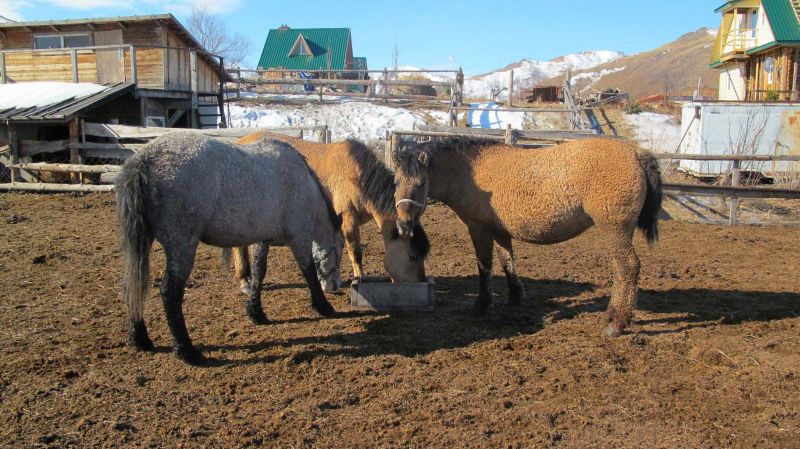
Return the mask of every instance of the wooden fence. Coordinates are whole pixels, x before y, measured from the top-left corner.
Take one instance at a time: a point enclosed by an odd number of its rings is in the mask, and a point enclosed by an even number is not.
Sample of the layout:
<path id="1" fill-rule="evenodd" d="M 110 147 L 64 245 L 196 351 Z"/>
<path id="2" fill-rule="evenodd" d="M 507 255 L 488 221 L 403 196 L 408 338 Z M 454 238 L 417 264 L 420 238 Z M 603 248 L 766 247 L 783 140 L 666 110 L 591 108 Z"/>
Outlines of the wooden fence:
<path id="1" fill-rule="evenodd" d="M 11 183 L 0 183 L 0 191 L 88 192 L 107 191 L 113 190 L 113 184 L 89 184 L 84 182 L 84 175 L 99 174 L 103 181 L 105 174 L 118 172 L 121 166 L 114 164 L 88 164 L 87 160 L 112 160 L 123 161 L 145 146 L 150 140 L 169 133 L 178 131 L 191 132 L 226 140 L 234 140 L 252 133 L 262 131 L 277 133 L 299 138 L 303 138 L 312 135 L 320 142 L 330 142 L 331 132 L 325 125 L 317 126 L 274 128 L 177 129 L 173 128 L 143 127 L 89 123 L 83 123 L 80 142 L 71 142 L 66 140 L 46 141 L 38 141 L 24 140 L 20 141 L 18 150 L 20 159 L 30 161 L 31 156 L 48 153 L 70 152 L 70 160 L 77 163 L 20 162 L 7 165 L 11 173 Z M 70 173 L 75 183 L 43 183 L 36 174 L 41 172 L 60 173 Z M 102 139 L 106 142 L 95 142 Z M 0 154 L 5 150 L 1 147 Z"/>
<path id="2" fill-rule="evenodd" d="M 663 183 L 664 191 L 690 195 L 726 197 L 731 198 L 729 220 L 728 225 L 733 226 L 738 224 L 739 198 L 800 199 L 800 190 L 746 186 L 741 185 L 740 163 L 747 161 L 800 161 L 800 156 L 790 155 L 781 156 L 759 155 L 717 155 L 666 153 L 653 153 L 654 157 L 659 160 L 687 160 L 732 161 L 731 186 L 679 183 Z M 420 138 L 426 139 L 442 137 L 474 137 L 492 140 L 515 146 L 529 148 L 540 148 L 555 145 L 563 142 L 600 136 L 589 131 L 577 130 L 540 131 L 536 130 L 517 131 L 509 128 L 505 130 L 431 126 L 424 126 L 414 130 L 398 130 L 387 132 L 385 148 L 385 163 L 390 169 L 394 169 L 392 152 L 400 150 L 401 146 L 412 145 Z M 403 141 L 403 137 L 413 137 L 413 141 Z M 619 137 L 601 136 L 605 138 L 623 139 Z"/>
<path id="3" fill-rule="evenodd" d="M 463 74 L 460 70 L 289 70 L 281 69 L 259 70 L 233 69 L 227 71 L 235 81 L 231 84 L 235 85 L 234 95 L 229 95 L 229 99 L 241 99 L 241 92 L 255 92 L 271 94 L 289 94 L 317 96 L 321 102 L 324 95 L 331 95 L 384 101 L 397 100 L 406 100 L 440 102 L 450 102 L 457 92 L 463 92 Z M 452 81 L 441 81 L 410 79 L 402 79 L 403 75 L 421 74 L 422 73 L 449 73 L 453 75 Z M 413 88 L 424 87 L 439 88 L 434 95 L 407 94 L 391 92 L 392 88 Z M 381 74 L 378 79 L 358 79 L 358 77 L 371 74 Z M 339 87 L 340 91 L 323 92 L 323 87 Z M 283 86 L 297 86 L 298 88 L 288 92 L 284 91 Z M 365 92 L 352 92 L 352 87 L 357 87 Z M 313 91 L 305 90 L 309 86 L 313 87 Z M 300 73 L 307 77 L 301 79 Z"/>

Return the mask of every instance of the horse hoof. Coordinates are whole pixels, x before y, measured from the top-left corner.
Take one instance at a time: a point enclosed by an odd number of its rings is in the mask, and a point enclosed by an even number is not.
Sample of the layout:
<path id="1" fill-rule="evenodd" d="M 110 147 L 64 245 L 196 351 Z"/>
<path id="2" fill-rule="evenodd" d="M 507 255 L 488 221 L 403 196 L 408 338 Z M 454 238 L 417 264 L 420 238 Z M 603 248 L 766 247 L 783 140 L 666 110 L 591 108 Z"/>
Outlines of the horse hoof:
<path id="1" fill-rule="evenodd" d="M 323 302 L 312 304 L 312 307 L 322 316 L 327 317 L 331 317 L 335 315 L 335 310 L 331 304 L 326 301 Z"/>
<path id="2" fill-rule="evenodd" d="M 603 332 L 603 335 L 610 338 L 616 338 L 620 336 L 622 332 L 622 330 L 620 326 L 614 323 L 609 323 L 605 328 Z"/>
<path id="3" fill-rule="evenodd" d="M 128 340 L 129 344 L 138 350 L 145 351 L 154 351 L 155 347 L 148 334 L 143 322 L 137 322 L 129 331 Z"/>
<path id="4" fill-rule="evenodd" d="M 174 350 L 175 355 L 181 360 L 191 365 L 197 366 L 201 366 L 206 364 L 207 360 L 205 356 L 198 350 L 193 346 L 176 346 Z"/>
<path id="5" fill-rule="evenodd" d="M 256 325 L 265 325 L 270 323 L 263 311 L 257 313 L 253 312 L 248 312 L 248 316 L 251 322 Z"/>

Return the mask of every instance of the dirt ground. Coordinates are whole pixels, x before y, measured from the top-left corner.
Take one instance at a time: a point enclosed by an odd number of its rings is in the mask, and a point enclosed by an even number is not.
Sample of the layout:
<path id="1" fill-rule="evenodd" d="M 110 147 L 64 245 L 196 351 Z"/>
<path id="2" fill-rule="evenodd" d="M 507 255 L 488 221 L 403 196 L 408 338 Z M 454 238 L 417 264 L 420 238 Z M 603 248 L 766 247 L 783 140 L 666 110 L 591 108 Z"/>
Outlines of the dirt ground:
<path id="1" fill-rule="evenodd" d="M 119 295 L 120 259 L 112 194 L 85 196 L 3 194 L 0 203 L 0 445 L 8 447 L 300 447 L 717 448 L 798 448 L 800 439 L 800 229 L 771 227 L 728 228 L 671 221 L 662 223 L 661 242 L 650 250 L 638 236 L 637 248 L 642 258 L 642 291 L 633 332 L 613 341 L 599 337 L 600 320 L 609 295 L 609 274 L 601 240 L 593 231 L 564 244 L 549 246 L 517 245 L 518 265 L 530 298 L 521 308 L 505 306 L 505 279 L 495 277 L 496 302 L 485 318 L 469 315 L 478 288 L 474 255 L 464 226 L 444 206 L 430 206 L 424 221 L 434 245 L 428 271 L 436 277 L 438 301 L 436 312 L 387 316 L 351 311 L 345 293 L 328 295 L 340 315 L 328 320 L 314 315 L 299 272 L 285 248 L 272 250 L 264 305 L 272 325 L 254 326 L 243 315 L 243 302 L 231 277 L 219 268 L 218 250 L 202 246 L 187 292 L 185 310 L 192 338 L 213 362 L 203 369 L 182 364 L 168 350 L 169 339 L 156 288 L 151 292 L 146 321 L 159 352 L 142 354 L 124 346 L 124 313 Z M 371 224 L 365 230 L 367 268 L 379 275 L 381 245 Z M 163 269 L 163 253 L 156 247 L 152 283 L 157 286 Z"/>

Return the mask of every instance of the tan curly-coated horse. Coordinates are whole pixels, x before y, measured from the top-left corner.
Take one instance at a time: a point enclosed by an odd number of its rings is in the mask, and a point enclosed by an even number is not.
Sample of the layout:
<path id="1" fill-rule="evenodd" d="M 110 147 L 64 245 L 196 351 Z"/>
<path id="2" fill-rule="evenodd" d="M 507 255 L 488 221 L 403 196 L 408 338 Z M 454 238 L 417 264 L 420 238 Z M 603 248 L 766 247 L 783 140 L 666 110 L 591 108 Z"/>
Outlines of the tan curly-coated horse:
<path id="1" fill-rule="evenodd" d="M 606 239 L 613 264 L 614 279 L 605 334 L 613 337 L 619 335 L 632 318 L 637 293 L 640 264 L 632 242 L 634 229 L 639 226 L 651 244 L 657 237 L 657 222 L 662 199 L 661 178 L 657 162 L 650 154 L 617 139 L 593 138 L 566 143 L 545 149 L 523 149 L 481 140 L 467 139 L 436 140 L 392 155 L 397 168 L 395 195 L 400 235 L 408 235 L 424 210 L 427 197 L 441 201 L 451 208 L 467 226 L 476 251 L 480 278 L 480 292 L 475 306 L 478 313 L 485 312 L 491 300 L 491 271 L 493 242 L 498 243 L 497 254 L 509 284 L 509 302 L 516 305 L 524 296 L 524 289 L 516 274 L 511 239 L 538 244 L 553 244 L 576 237 L 592 226 L 600 229 L 599 235 Z"/>
<path id="2" fill-rule="evenodd" d="M 319 179 L 337 214 L 342 214 L 342 230 L 355 277 L 363 276 L 362 251 L 360 241 L 360 227 L 372 219 L 377 224 L 384 241 L 384 267 L 394 282 L 422 282 L 426 280 L 425 259 L 429 250 L 429 242 L 421 225 L 416 226 L 410 238 L 400 237 L 396 227 L 396 213 L 394 201 L 394 176 L 361 141 L 349 140 L 328 144 L 318 143 L 274 133 L 257 132 L 240 138 L 236 144 L 251 144 L 265 138 L 283 141 L 290 144 L 305 157 L 308 163 Z M 234 248 L 233 255 L 237 276 L 244 290 L 248 289 L 247 279 L 250 275 L 247 248 Z"/>

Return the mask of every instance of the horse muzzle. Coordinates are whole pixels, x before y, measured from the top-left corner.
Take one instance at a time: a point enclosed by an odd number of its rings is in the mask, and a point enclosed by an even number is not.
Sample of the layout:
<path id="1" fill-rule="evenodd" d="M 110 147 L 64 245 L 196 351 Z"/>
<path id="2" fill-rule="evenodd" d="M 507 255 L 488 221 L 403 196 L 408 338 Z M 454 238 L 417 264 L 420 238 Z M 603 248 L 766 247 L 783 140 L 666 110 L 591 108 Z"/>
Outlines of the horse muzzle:
<path id="1" fill-rule="evenodd" d="M 398 233 L 401 237 L 408 238 L 413 237 L 414 220 L 403 220 L 397 219 L 397 225 Z"/>
<path id="2" fill-rule="evenodd" d="M 321 280 L 320 282 L 322 290 L 327 293 L 337 292 L 341 287 L 342 283 L 339 279 L 333 281 Z"/>

